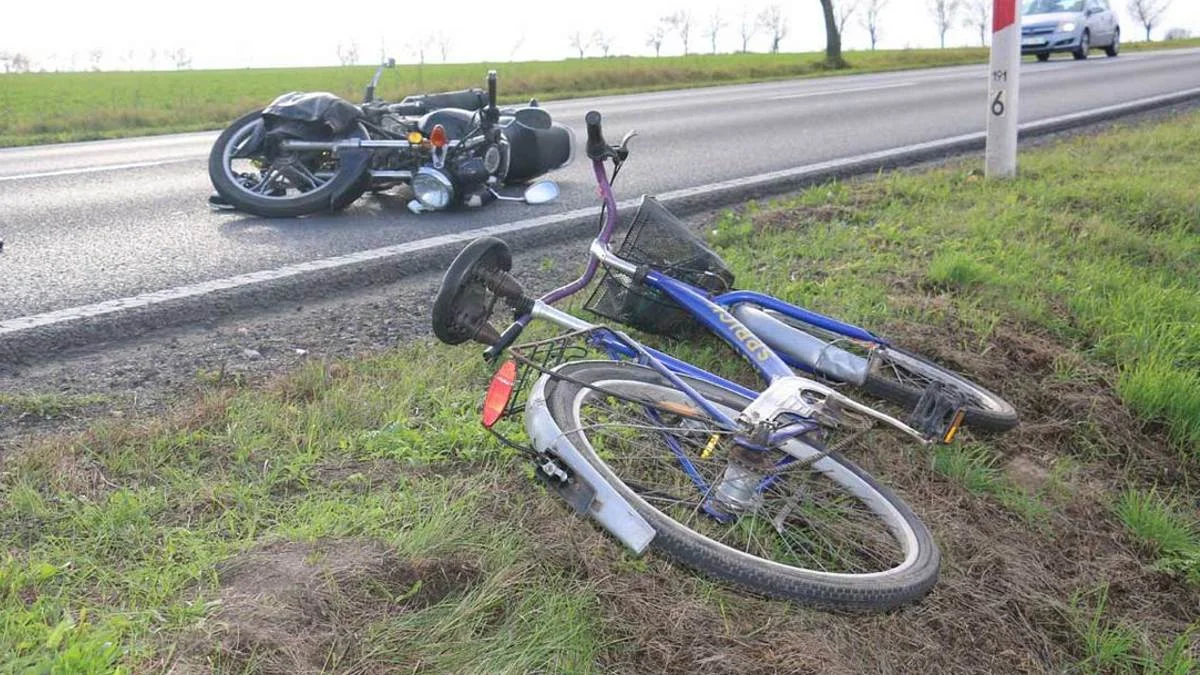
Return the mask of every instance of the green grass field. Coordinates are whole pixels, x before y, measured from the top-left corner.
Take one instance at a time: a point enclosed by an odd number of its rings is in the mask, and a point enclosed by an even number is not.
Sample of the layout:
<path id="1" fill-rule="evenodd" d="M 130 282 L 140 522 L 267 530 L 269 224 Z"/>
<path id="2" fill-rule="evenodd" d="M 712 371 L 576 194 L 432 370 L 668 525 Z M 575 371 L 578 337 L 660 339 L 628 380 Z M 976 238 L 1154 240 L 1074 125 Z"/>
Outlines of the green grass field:
<path id="1" fill-rule="evenodd" d="M 320 68 L 187 71 L 0 74 L 0 147 L 214 129 L 288 91 L 330 91 L 357 101 L 375 69 L 371 66 Z M 837 74 L 848 74 L 986 62 L 988 52 L 980 48 L 939 49 L 847 52 L 848 70 L 828 71 L 822 64 L 822 53 L 696 55 L 684 57 L 630 57 L 543 62 L 404 65 L 385 75 L 378 95 L 397 99 L 407 94 L 482 86 L 487 69 L 498 69 L 501 79 L 500 91 L 507 102 L 537 97 L 549 99 Z M 1197 46 L 1200 40 L 1163 43 L 1130 43 L 1126 49 Z"/>
<path id="2" fill-rule="evenodd" d="M 996 438 L 966 434 L 961 444 L 923 451 L 882 432 L 847 453 L 901 494 L 930 526 L 944 555 L 940 584 L 919 606 L 882 616 L 835 615 L 756 598 L 696 576 L 655 555 L 634 560 L 531 480 L 529 470 L 475 422 L 488 373 L 475 348 L 420 344 L 371 358 L 332 363 L 315 360 L 271 386 L 227 385 L 199 376 L 199 394 L 162 419 L 104 419 L 82 434 L 28 443 L 0 464 L 0 671 L 5 672 L 634 672 L 962 672 L 1195 673 L 1200 666 L 1200 528 L 1194 484 L 1200 477 L 1200 192 L 1200 114 L 1164 123 L 1073 140 L 1023 154 L 1021 178 L 1004 184 L 982 181 L 969 162 L 925 173 L 886 174 L 870 181 L 814 187 L 799 196 L 730 213 L 705 229 L 744 287 L 761 289 L 875 328 L 978 379 L 1015 402 L 1023 426 Z M 87 404 L 36 393 L 7 396 L 0 404 L 49 416 Z M 667 345 L 683 357 L 710 364 L 723 358 L 713 342 Z"/>

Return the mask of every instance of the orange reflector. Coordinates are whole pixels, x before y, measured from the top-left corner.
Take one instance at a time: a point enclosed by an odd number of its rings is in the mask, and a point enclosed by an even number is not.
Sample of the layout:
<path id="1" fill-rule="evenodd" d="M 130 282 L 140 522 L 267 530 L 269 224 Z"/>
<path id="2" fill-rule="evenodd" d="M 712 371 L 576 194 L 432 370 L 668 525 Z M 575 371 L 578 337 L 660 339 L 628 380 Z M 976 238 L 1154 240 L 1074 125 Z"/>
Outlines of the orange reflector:
<path id="1" fill-rule="evenodd" d="M 421 133 L 417 131 L 413 131 L 408 134 L 408 142 L 413 145 L 419 145 L 424 139 Z"/>
<path id="2" fill-rule="evenodd" d="M 960 429 L 965 417 L 965 411 L 960 409 L 956 412 L 952 421 L 943 438 L 943 443 L 948 444 L 952 442 Z"/>
<path id="3" fill-rule="evenodd" d="M 429 140 L 434 147 L 441 148 L 447 145 L 448 141 L 445 129 L 442 125 L 438 124 L 433 129 L 429 136 Z"/>
<path id="4" fill-rule="evenodd" d="M 517 369 L 514 360 L 507 360 L 495 373 L 489 385 L 483 405 L 482 422 L 486 428 L 490 428 L 502 417 L 515 385 Z"/>

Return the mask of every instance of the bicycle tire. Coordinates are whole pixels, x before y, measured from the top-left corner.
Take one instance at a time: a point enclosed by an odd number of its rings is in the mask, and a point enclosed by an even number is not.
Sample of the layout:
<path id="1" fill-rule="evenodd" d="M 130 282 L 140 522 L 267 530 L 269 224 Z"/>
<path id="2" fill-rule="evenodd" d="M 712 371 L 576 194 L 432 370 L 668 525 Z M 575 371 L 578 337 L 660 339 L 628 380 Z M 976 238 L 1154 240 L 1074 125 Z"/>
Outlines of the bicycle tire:
<path id="1" fill-rule="evenodd" d="M 1014 406 L 996 394 L 966 378 L 919 355 L 894 347 L 889 347 L 882 352 L 881 359 L 929 379 L 937 381 L 966 395 L 978 405 L 967 406 L 964 410 L 964 423 L 973 429 L 998 433 L 1010 430 L 1019 424 L 1019 415 Z M 888 365 L 882 365 L 868 375 L 861 388 L 867 393 L 909 408 L 915 406 L 922 395 L 922 389 L 885 377 L 879 373 Z"/>
<path id="2" fill-rule="evenodd" d="M 580 416 L 584 404 L 601 396 L 594 387 L 603 387 L 606 401 L 612 392 L 635 390 L 677 402 L 689 400 L 654 370 L 625 362 L 586 361 L 564 364 L 544 381 L 547 406 L 527 411 L 529 415 L 547 415 L 586 459 L 657 531 L 650 546 L 678 562 L 712 576 L 765 595 L 821 607 L 862 611 L 884 611 L 923 597 L 936 583 L 940 566 L 940 553 L 927 528 L 901 499 L 841 454 L 819 452 L 810 468 L 853 493 L 883 525 L 903 551 L 903 562 L 890 568 L 863 573 L 842 573 L 804 568 L 767 559 L 733 547 L 696 530 L 702 523 L 691 526 L 648 502 L 665 500 L 661 491 L 638 480 L 620 477 L 613 465 L 621 457 L 602 459 L 589 438 L 600 427 L 589 427 Z M 688 378 L 688 382 L 710 401 L 734 413 L 749 403 L 746 399 L 709 384 Z M 750 529 L 749 542 L 754 540 L 753 530 L 767 513 L 742 513 L 736 526 Z M 790 512 L 772 518 L 772 527 L 786 543 L 785 534 L 774 518 L 789 522 Z M 645 398 L 626 398 L 638 406 Z M 800 474 L 792 473 L 778 482 L 782 483 Z M 719 484 L 714 482 L 708 492 L 719 491 Z M 817 541 L 817 535 L 805 534 L 809 541 Z M 629 481 L 642 488 L 642 493 L 630 486 Z M 606 455 L 611 451 L 601 442 Z M 838 504 L 839 510 L 853 510 Z M 817 447 L 803 442 L 805 448 Z M 796 553 L 789 543 L 788 552 Z"/>

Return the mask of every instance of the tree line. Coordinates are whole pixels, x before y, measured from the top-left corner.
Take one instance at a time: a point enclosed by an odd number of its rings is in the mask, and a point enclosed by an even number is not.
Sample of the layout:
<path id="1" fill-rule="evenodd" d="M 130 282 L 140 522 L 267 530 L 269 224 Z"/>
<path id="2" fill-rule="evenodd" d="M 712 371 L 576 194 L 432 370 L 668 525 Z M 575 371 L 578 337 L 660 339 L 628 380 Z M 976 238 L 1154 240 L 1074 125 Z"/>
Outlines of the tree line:
<path id="1" fill-rule="evenodd" d="M 644 36 L 644 44 L 659 57 L 669 38 L 678 38 L 685 56 L 694 52 L 694 40 L 700 40 L 707 51 L 717 53 L 719 36 L 727 29 L 733 29 L 740 40 L 741 52 L 749 52 L 753 40 L 760 35 L 767 39 L 769 53 L 778 53 L 790 27 L 784 5 L 772 3 L 755 12 L 745 5 L 737 16 L 726 16 L 719 7 L 709 15 L 700 16 L 685 8 L 661 16 Z M 160 63 L 182 70 L 192 68 L 192 56 L 185 48 L 169 50 L 150 49 L 145 55 L 132 50 L 116 56 L 122 67 L 103 68 L 105 55 L 102 49 L 90 49 L 81 59 L 80 52 L 70 52 L 68 67 L 62 67 L 65 57 L 49 56 L 49 64 L 36 64 L 27 54 L 0 49 L 0 73 L 15 73 L 51 70 L 133 70 L 137 59 L 145 60 L 151 69 L 157 69 Z M 883 14 L 892 0 L 818 0 L 822 8 L 826 38 L 825 60 L 828 67 L 839 68 L 846 66 L 842 53 L 842 36 L 853 21 L 868 35 L 871 50 L 875 50 L 884 33 Z M 941 47 L 945 49 L 947 33 L 958 25 L 977 31 L 980 45 L 986 45 L 994 0 L 923 0 L 938 32 Z M 568 35 L 568 45 L 579 58 L 586 58 L 590 49 L 604 57 L 611 55 L 617 40 L 612 33 L 597 29 L 590 32 L 575 30 Z M 1147 42 L 1151 40 L 1152 30 L 1160 25 L 1173 0 L 1127 0 L 1128 14 L 1144 29 Z M 419 63 L 436 54 L 445 63 L 448 59 L 453 42 L 452 34 L 441 31 L 405 43 L 405 51 Z M 336 53 L 341 65 L 354 65 L 360 62 L 357 41 L 338 42 Z M 1191 31 L 1173 27 L 1163 35 L 1168 40 L 1191 38 Z M 525 40 L 523 34 L 514 44 L 509 55 L 510 61 Z"/>
<path id="2" fill-rule="evenodd" d="M 699 37 L 708 51 L 717 53 L 718 36 L 726 28 L 733 28 L 740 39 L 742 53 L 749 52 L 752 39 L 760 35 L 767 37 L 770 53 L 779 53 L 781 41 L 788 36 L 789 22 L 782 4 L 771 4 L 756 13 L 744 6 L 739 16 L 727 18 L 718 7 L 711 15 L 697 16 L 691 9 L 681 9 L 661 16 L 646 34 L 644 44 L 658 56 L 669 39 L 677 38 L 685 55 L 699 52 L 692 49 L 694 38 Z M 891 0 L 818 0 L 822 9 L 826 39 L 826 66 L 837 68 L 846 66 L 842 53 L 842 36 L 854 20 L 866 33 L 872 50 L 876 49 L 885 29 L 884 12 Z M 940 46 L 945 49 L 947 34 L 958 25 L 978 33 L 979 45 L 987 46 L 992 17 L 993 0 L 923 0 L 938 33 Z M 613 49 L 614 37 L 600 29 L 588 33 L 577 29 L 569 34 L 568 43 L 574 55 L 584 59 L 593 48 L 606 58 Z M 1144 28 L 1149 42 L 1154 27 L 1158 26 L 1173 0 L 1127 0 L 1129 15 Z M 1190 30 L 1175 28 L 1165 34 L 1166 40 L 1185 39 L 1191 36 Z"/>

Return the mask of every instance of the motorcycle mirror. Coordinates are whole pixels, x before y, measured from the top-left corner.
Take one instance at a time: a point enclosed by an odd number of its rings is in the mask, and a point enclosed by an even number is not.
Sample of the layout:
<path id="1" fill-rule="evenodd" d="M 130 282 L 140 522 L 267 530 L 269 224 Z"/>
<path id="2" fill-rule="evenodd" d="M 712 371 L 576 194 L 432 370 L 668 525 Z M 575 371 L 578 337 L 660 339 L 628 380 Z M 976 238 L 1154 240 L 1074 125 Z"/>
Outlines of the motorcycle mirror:
<path id="1" fill-rule="evenodd" d="M 395 68 L 395 59 L 393 58 L 388 58 L 386 62 L 386 66 L 389 68 Z"/>
<path id="2" fill-rule="evenodd" d="M 559 197 L 559 186 L 553 181 L 545 180 L 534 183 L 525 190 L 524 197 L 524 201 L 528 204 L 543 204 L 553 201 Z"/>

